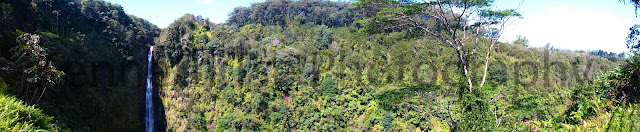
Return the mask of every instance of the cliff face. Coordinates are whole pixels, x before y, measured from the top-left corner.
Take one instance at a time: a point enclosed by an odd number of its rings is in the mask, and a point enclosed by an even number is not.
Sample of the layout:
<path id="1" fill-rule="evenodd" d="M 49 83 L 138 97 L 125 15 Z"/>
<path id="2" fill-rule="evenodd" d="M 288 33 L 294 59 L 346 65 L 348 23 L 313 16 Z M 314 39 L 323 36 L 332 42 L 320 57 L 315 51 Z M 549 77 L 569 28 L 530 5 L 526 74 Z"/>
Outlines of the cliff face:
<path id="1" fill-rule="evenodd" d="M 143 19 L 126 14 L 120 6 L 100 0 L 60 0 L 42 1 L 20 0 L 2 1 L 2 13 L 0 33 L 0 58 L 9 69 L 0 74 L 13 89 L 4 94 L 12 94 L 24 100 L 31 100 L 33 93 L 40 94 L 45 87 L 34 84 L 24 84 L 24 80 L 20 78 L 21 68 L 17 66 L 18 62 L 14 62 L 14 53 L 10 49 L 18 44 L 15 38 L 22 33 L 39 34 L 41 38 L 39 44 L 48 53 L 47 60 L 51 61 L 54 67 L 66 74 L 60 83 L 51 86 L 44 93 L 37 106 L 41 108 L 48 114 L 54 116 L 56 121 L 68 128 L 79 131 L 143 131 L 142 119 L 144 104 L 144 78 L 146 71 L 146 54 L 148 50 L 148 46 L 153 44 L 153 39 L 158 36 L 159 28 Z M 31 86 L 27 91 L 26 86 Z M 24 90 L 19 86 L 25 86 Z"/>

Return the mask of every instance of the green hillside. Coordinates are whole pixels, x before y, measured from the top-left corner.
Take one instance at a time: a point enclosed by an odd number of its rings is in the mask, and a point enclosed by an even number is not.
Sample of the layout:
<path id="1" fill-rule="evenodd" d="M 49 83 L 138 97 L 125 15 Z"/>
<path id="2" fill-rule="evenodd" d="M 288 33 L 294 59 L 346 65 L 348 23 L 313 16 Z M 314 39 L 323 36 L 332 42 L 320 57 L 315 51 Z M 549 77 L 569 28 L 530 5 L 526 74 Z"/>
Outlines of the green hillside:
<path id="1" fill-rule="evenodd" d="M 461 92 L 466 83 L 457 66 L 459 61 L 454 50 L 427 36 L 416 36 L 405 30 L 379 33 L 370 33 L 358 23 L 351 22 L 346 24 L 317 21 L 319 16 L 339 16 L 355 10 L 352 5 L 345 9 L 343 3 L 310 1 L 286 2 L 269 1 L 244 8 L 237 8 L 227 24 L 214 24 L 198 16 L 188 14 L 177 20 L 160 34 L 158 44 L 157 57 L 160 93 L 167 129 L 171 131 L 217 130 L 267 130 L 286 131 L 299 130 L 346 131 L 419 130 L 447 129 L 460 130 L 510 130 L 514 128 L 525 130 L 534 130 L 529 120 L 567 122 L 572 104 L 566 102 L 572 99 L 572 92 L 584 89 L 596 80 L 599 72 L 605 72 L 617 65 L 612 61 L 585 53 L 524 47 L 509 43 L 498 43 L 493 53 L 488 84 L 477 93 L 483 96 L 477 97 Z M 248 16 L 263 16 L 243 13 L 266 13 L 279 11 L 270 7 L 286 6 L 291 9 L 302 7 L 312 7 L 317 6 L 331 10 L 327 12 L 313 12 L 314 16 L 268 16 L 260 18 L 238 18 Z M 470 64 L 478 70 L 472 72 L 474 78 L 482 78 L 482 54 Z M 496 125 L 494 113 L 502 116 Z M 419 111 L 434 111 L 433 116 Z M 481 51 L 488 47 L 477 47 Z M 401 105 L 407 101 L 412 105 Z M 477 100 L 465 104 L 467 100 Z"/>
<path id="2" fill-rule="evenodd" d="M 141 18 L 127 14 L 122 6 L 101 0 L 6 0 L 0 2 L 0 131 L 143 131 L 145 127 L 145 83 L 149 47 L 155 45 L 152 60 L 153 98 L 155 122 L 154 131 L 454 131 L 636 131 L 640 130 L 638 107 L 640 68 L 640 57 L 602 51 L 573 51 L 547 47 L 529 47 L 529 41 L 523 36 L 512 42 L 498 42 L 504 22 L 526 16 L 511 9 L 492 10 L 493 0 L 448 0 L 425 2 L 398 0 L 362 0 L 350 2 L 341 2 L 321 0 L 271 0 L 233 9 L 226 23 L 213 23 L 208 19 L 198 15 L 188 14 L 176 19 L 169 27 L 162 29 Z M 628 38 L 630 50 L 635 54 L 638 50 L 638 26 L 634 26 Z M 469 9 L 458 11 L 452 8 Z"/>

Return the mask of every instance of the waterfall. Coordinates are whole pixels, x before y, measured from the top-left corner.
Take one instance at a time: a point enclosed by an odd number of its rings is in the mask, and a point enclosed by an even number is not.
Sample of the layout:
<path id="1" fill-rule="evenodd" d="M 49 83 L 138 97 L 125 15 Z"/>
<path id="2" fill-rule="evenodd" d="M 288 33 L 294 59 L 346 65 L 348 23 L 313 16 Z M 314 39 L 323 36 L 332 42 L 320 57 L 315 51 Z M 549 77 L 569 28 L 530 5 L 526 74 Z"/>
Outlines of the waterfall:
<path id="1" fill-rule="evenodd" d="M 147 83 L 146 88 L 146 102 L 145 100 L 146 109 L 144 121 L 146 126 L 145 129 L 146 132 L 153 132 L 154 128 L 154 121 L 153 110 L 152 91 L 153 87 L 152 82 L 152 53 L 154 48 L 152 45 L 148 53 L 148 60 L 147 75 L 146 79 Z"/>

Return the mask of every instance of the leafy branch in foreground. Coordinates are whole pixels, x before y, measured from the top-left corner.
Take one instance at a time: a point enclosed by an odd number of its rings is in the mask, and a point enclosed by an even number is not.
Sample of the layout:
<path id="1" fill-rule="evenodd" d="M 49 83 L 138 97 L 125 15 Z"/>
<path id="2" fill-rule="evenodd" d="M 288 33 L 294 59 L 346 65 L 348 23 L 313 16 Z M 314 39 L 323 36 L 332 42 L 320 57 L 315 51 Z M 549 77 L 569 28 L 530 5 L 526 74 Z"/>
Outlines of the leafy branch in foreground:
<path id="1" fill-rule="evenodd" d="M 19 72 L 21 80 L 20 89 L 21 93 L 23 93 L 25 97 L 30 98 L 29 104 L 32 104 L 32 101 L 37 97 L 36 104 L 42 96 L 46 91 L 47 87 L 54 85 L 60 82 L 64 73 L 64 72 L 57 70 L 52 64 L 52 62 L 47 60 L 48 55 L 43 47 L 39 45 L 41 39 L 39 35 L 26 33 L 16 39 L 19 45 L 15 47 L 10 50 L 14 53 L 12 57 L 13 61 L 18 63 L 15 64 Z M 35 87 L 34 90 L 30 90 L 30 86 Z M 36 95 L 39 91 L 40 95 Z M 39 89 L 43 90 L 38 91 Z M 38 87 L 42 86 L 42 88 Z"/>

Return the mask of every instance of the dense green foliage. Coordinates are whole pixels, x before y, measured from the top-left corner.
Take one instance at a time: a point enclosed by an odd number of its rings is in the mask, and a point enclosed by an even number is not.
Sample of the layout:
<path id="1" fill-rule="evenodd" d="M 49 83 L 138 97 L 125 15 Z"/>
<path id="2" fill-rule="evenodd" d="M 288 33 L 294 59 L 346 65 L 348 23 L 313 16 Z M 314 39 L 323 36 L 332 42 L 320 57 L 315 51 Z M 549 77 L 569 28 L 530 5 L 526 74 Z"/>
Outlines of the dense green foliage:
<path id="1" fill-rule="evenodd" d="M 228 23 L 240 26 L 259 23 L 263 25 L 275 25 L 286 26 L 292 23 L 310 23 L 316 25 L 325 25 L 332 27 L 349 26 L 355 20 L 362 17 L 354 10 L 356 9 L 349 8 L 350 4 L 343 2 L 334 2 L 326 0 L 303 0 L 294 2 L 289 0 L 268 0 L 265 2 L 252 4 L 252 7 L 238 7 L 234 9 L 234 11 L 230 13 L 230 17 Z"/>
<path id="2" fill-rule="evenodd" d="M 10 97 L 2 94 L 0 94 L 0 120 L 2 120 L 0 123 L 0 130 L 7 131 L 29 131 L 44 130 L 57 131 L 59 128 L 54 124 L 53 118 L 48 116 L 42 112 L 42 110 L 38 109 L 33 106 L 28 106 L 18 99 L 14 97 Z"/>
<path id="3" fill-rule="evenodd" d="M 630 58 L 622 65 L 617 67 L 609 72 L 602 75 L 599 81 L 596 85 L 598 89 L 598 95 L 606 99 L 614 101 L 616 103 L 623 103 L 627 102 L 636 103 L 640 100 L 640 89 L 637 88 L 640 87 L 640 56 L 636 55 L 636 56 Z"/>
<path id="4" fill-rule="evenodd" d="M 98 0 L 10 0 L 0 2 L 0 7 L 2 11 L 0 19 L 0 69 L 0 76 L 10 87 L 2 90 L 8 94 L 14 95 L 29 105 L 36 105 L 49 115 L 56 116 L 55 121 L 73 130 L 82 131 L 108 130 L 117 131 L 135 131 L 143 129 L 142 118 L 144 97 L 138 95 L 143 95 L 144 83 L 143 79 L 147 47 L 153 43 L 153 38 L 159 35 L 160 29 L 143 19 L 125 14 L 121 6 Z"/>
<path id="5" fill-rule="evenodd" d="M 0 131 L 38 130 L 109 131 L 141 131 L 143 127 L 144 81 L 148 46 L 155 45 L 153 75 L 156 88 L 156 129 L 173 131 L 450 131 L 638 131 L 640 118 L 639 107 L 640 56 L 630 57 L 603 51 L 577 52 L 558 50 L 551 47 L 541 48 L 528 47 L 528 40 L 520 35 L 513 43 L 495 42 L 499 29 L 490 28 L 508 16 L 521 16 L 513 10 L 487 10 L 494 0 L 442 0 L 446 3 L 394 0 L 363 0 L 353 3 L 318 0 L 272 0 L 234 9 L 227 23 L 215 24 L 202 17 L 188 14 L 178 19 L 162 32 L 154 25 L 143 19 L 127 15 L 120 6 L 100 0 L 7 0 L 0 3 Z M 457 8 L 474 7 L 482 21 L 476 23 L 456 17 L 456 13 L 433 10 L 444 5 Z M 637 33 L 632 30 L 630 49 L 637 52 Z M 408 28 L 396 28 L 408 22 L 416 23 Z M 426 17 L 437 13 L 439 18 Z M 467 43 L 467 47 L 454 45 Z"/>
<path id="6" fill-rule="evenodd" d="M 27 106 L 24 102 L 17 98 L 6 95 L 10 87 L 6 84 L 2 78 L 0 78 L 0 130 L 5 131 L 30 131 L 43 130 L 56 131 L 60 130 L 59 126 L 54 123 L 53 117 L 48 116 L 40 109 L 34 107 L 36 106 Z"/>
<path id="7" fill-rule="evenodd" d="M 357 26 L 330 27 L 313 23 L 288 23 L 284 26 L 275 24 L 245 23 L 242 27 L 235 24 L 214 24 L 194 15 L 185 15 L 162 32 L 158 40 L 157 56 L 159 69 L 162 73 L 158 79 L 160 96 L 163 103 L 167 129 L 173 131 L 214 130 L 354 130 L 358 131 L 407 130 L 511 130 L 515 128 L 521 130 L 536 129 L 530 121 L 551 121 L 562 118 L 569 106 L 563 101 L 571 99 L 571 91 L 593 83 L 597 73 L 611 68 L 615 65 L 606 59 L 587 54 L 537 48 L 529 48 L 507 43 L 498 43 L 492 53 L 487 86 L 477 91 L 462 94 L 458 92 L 466 83 L 459 69 L 455 51 L 428 36 L 416 37 L 408 32 L 370 33 Z M 473 59 L 472 66 L 477 68 L 472 73 L 474 78 L 482 78 L 481 59 Z M 478 50 L 486 50 L 487 47 L 478 46 Z"/>

